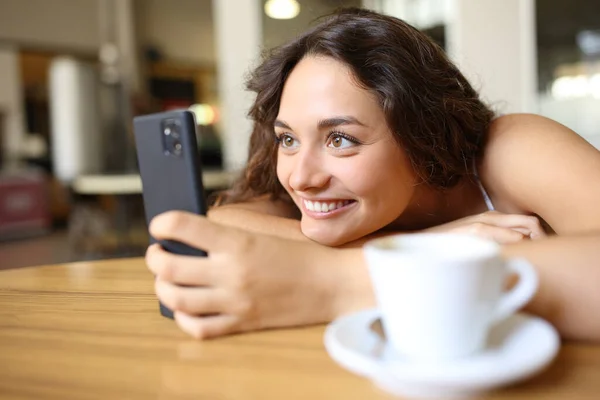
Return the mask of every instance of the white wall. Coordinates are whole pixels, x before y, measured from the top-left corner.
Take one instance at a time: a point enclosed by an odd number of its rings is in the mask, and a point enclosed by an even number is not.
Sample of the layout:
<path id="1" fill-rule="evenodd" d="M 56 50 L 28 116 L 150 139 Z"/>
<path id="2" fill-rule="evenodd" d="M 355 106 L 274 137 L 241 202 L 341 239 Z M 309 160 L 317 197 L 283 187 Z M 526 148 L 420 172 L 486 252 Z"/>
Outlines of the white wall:
<path id="1" fill-rule="evenodd" d="M 556 99 L 548 94 L 542 94 L 539 99 L 539 112 L 540 114 L 555 120 L 572 129 L 591 143 L 596 147 L 600 149 L 600 99 L 594 98 L 590 96 L 586 97 L 571 99 Z"/>
<path id="2" fill-rule="evenodd" d="M 80 174 L 87 173 L 99 173 L 102 166 L 102 145 L 98 106 L 98 78 L 92 66 L 74 59 L 65 57 L 57 57 L 52 62 L 49 73 L 49 86 L 52 144 L 52 157 L 55 175 L 60 180 L 66 182 L 70 181 Z"/>
<path id="3" fill-rule="evenodd" d="M 535 41 L 535 0 L 452 0 L 446 33 L 449 54 L 457 63 L 461 70 L 489 103 L 500 113 L 519 112 L 535 112 L 537 99 L 537 55 Z"/>
<path id="4" fill-rule="evenodd" d="M 18 45 L 26 45 L 44 48 L 63 48 L 95 53 L 100 42 L 99 31 L 99 22 L 97 16 L 101 0 L 0 0 L 0 40 L 9 41 Z"/>
<path id="5" fill-rule="evenodd" d="M 419 29 L 426 29 L 433 26 L 445 24 L 450 9 L 453 5 L 453 0 L 362 0 L 362 7 L 400 18 Z"/>
<path id="6" fill-rule="evenodd" d="M 537 56 L 535 42 L 535 0 L 363 0 L 363 6 L 401 18 L 421 29 L 427 28 L 437 24 L 445 24 L 447 50 L 450 56 L 486 101 L 499 113 L 536 111 Z"/>
<path id="7" fill-rule="evenodd" d="M 245 78 L 248 72 L 258 60 L 262 38 L 262 16 L 258 5 L 260 0 L 213 0 L 215 28 L 215 43 L 217 51 L 218 85 L 220 104 L 220 130 L 224 151 L 224 164 L 226 169 L 233 170 L 240 170 L 247 161 L 248 146 L 252 125 L 247 113 L 253 102 L 255 96 L 245 90 Z"/>
<path id="8" fill-rule="evenodd" d="M 9 163 L 11 159 L 17 157 L 24 130 L 23 102 L 20 84 L 21 79 L 20 74 L 18 54 L 15 49 L 7 47 L 0 47 L 0 112 L 3 116 L 3 127 L 2 131 L 5 137 L 1 138 L 3 142 L 4 158 L 4 162 Z"/>

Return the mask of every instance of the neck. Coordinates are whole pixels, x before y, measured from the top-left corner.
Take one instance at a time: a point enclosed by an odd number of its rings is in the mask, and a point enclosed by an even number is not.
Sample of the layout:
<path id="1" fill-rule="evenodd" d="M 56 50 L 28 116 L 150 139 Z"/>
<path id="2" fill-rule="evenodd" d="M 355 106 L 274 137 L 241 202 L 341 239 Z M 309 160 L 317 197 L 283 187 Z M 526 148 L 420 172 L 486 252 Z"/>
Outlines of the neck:
<path id="1" fill-rule="evenodd" d="M 389 229 L 398 230 L 419 230 L 428 228 L 439 225 L 472 215 L 484 212 L 488 210 L 480 190 L 477 183 L 467 177 L 452 188 L 444 191 L 437 190 L 425 185 L 420 186 L 415 192 L 413 200 L 401 216 L 388 226 Z"/>

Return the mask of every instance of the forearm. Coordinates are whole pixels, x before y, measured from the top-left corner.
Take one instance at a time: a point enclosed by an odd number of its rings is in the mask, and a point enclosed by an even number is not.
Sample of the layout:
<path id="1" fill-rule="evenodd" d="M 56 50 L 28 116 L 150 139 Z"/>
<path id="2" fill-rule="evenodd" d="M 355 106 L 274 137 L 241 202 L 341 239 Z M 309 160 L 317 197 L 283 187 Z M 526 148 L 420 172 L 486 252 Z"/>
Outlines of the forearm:
<path id="1" fill-rule="evenodd" d="M 308 240 L 301 231 L 299 221 L 295 219 L 272 215 L 263 212 L 245 208 L 244 206 L 238 207 L 235 205 L 212 208 L 207 215 L 209 220 L 225 225 L 240 228 L 252 232 L 266 234 L 288 239 L 299 240 Z"/>
<path id="2" fill-rule="evenodd" d="M 506 257 L 525 257 L 535 266 L 539 276 L 539 291 L 525 310 L 546 319 L 557 327 L 562 337 L 569 339 L 600 341 L 600 271 L 600 234 L 585 236 L 559 236 L 537 241 L 524 241 L 520 243 L 504 246 L 503 251 Z"/>
<path id="3" fill-rule="evenodd" d="M 329 295 L 331 306 L 330 319 L 334 319 L 342 315 L 368 308 L 375 307 L 376 303 L 370 277 L 368 271 L 363 255 L 362 248 L 344 248 L 346 249 L 330 248 L 327 256 L 319 256 L 319 259 L 313 261 L 319 263 L 319 268 L 327 272 L 319 275 L 322 275 L 319 284 L 324 286 Z"/>
<path id="4" fill-rule="evenodd" d="M 526 307 L 525 311 L 538 315 L 552 323 L 565 339 L 600 341 L 600 298 L 600 235 L 588 236 L 553 237 L 536 241 L 523 241 L 519 243 L 503 246 L 503 254 L 507 257 L 522 257 L 528 259 L 535 267 L 539 276 L 539 289 L 535 297 Z M 323 283 L 331 293 L 332 305 L 332 318 L 358 310 L 375 306 L 376 304 L 367 267 L 360 248 L 333 249 L 331 259 L 321 258 L 322 264 L 321 268 L 329 268 L 330 272 Z"/>
<path id="5" fill-rule="evenodd" d="M 333 249 L 331 258 L 321 257 L 321 267 L 329 270 L 327 277 L 324 281 L 331 296 L 333 306 L 332 319 L 349 313 L 377 306 L 372 285 L 363 251 L 363 247 L 366 242 L 385 236 L 406 234 L 410 232 L 401 232 L 379 231 Z"/>

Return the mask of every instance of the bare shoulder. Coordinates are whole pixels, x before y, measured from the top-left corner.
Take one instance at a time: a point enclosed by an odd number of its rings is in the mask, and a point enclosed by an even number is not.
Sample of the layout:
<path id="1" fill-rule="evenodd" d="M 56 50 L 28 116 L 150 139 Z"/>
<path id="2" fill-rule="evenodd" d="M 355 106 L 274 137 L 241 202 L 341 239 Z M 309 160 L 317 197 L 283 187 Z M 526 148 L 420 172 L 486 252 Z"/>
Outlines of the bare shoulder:
<path id="1" fill-rule="evenodd" d="M 554 140 L 576 140 L 577 142 L 588 143 L 573 131 L 565 126 L 551 119 L 539 115 L 531 114 L 509 114 L 496 118 L 492 123 L 488 135 L 489 143 L 491 147 L 485 151 L 494 151 L 495 147 L 527 142 L 545 142 L 549 139 Z"/>
<path id="2" fill-rule="evenodd" d="M 538 214 L 548 221 L 556 230 L 576 231 L 591 224 L 600 229 L 600 211 L 595 211 L 600 201 L 600 152 L 572 130 L 557 122 L 541 116 L 529 114 L 513 114 L 497 118 L 491 125 L 488 135 L 488 139 L 480 165 L 480 173 L 485 186 L 490 189 L 493 198 L 506 207 L 526 213 Z M 585 222 L 585 217 L 594 214 L 593 222 Z"/>

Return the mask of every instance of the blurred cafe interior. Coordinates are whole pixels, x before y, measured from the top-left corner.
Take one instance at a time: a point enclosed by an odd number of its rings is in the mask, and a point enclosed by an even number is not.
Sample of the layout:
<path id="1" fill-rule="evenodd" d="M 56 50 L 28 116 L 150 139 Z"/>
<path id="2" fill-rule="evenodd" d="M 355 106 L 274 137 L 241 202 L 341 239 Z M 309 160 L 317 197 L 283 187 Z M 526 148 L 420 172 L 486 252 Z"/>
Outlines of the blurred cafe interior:
<path id="1" fill-rule="evenodd" d="M 227 188 L 245 162 L 251 124 L 245 114 L 253 99 L 243 88 L 244 78 L 264 51 L 279 45 L 309 27 L 318 17 L 344 6 L 366 7 L 400 17 L 429 34 L 449 53 L 498 113 L 530 112 L 542 114 L 567 125 L 600 149 L 600 0 L 167 0 L 0 0 L 0 269 L 84 260 L 143 255 L 148 242 L 132 130 L 133 116 L 186 107 L 195 113 L 206 188 L 210 195 Z"/>

